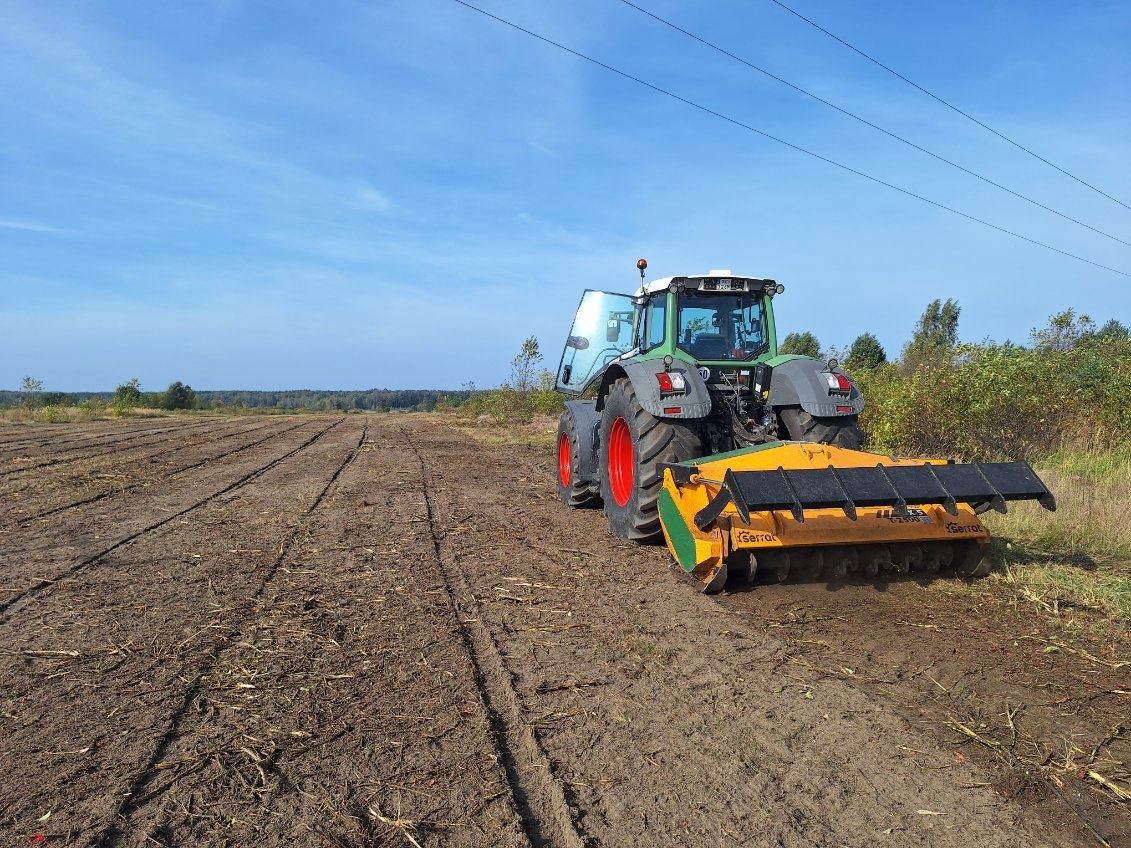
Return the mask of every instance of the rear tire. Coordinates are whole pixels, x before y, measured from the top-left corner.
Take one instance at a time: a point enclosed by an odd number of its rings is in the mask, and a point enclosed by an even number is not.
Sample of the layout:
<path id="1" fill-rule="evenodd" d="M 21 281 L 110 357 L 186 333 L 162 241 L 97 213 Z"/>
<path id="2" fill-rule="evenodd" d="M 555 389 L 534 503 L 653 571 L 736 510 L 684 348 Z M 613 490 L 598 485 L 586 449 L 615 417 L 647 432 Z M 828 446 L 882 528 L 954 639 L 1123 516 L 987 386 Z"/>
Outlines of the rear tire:
<path id="1" fill-rule="evenodd" d="M 558 492 L 560 498 L 565 505 L 574 508 L 581 508 L 599 505 L 600 497 L 594 489 L 594 482 L 581 479 L 580 475 L 581 449 L 575 422 L 568 408 L 560 417 L 556 441 Z"/>
<path id="2" fill-rule="evenodd" d="M 796 441 L 829 444 L 850 449 L 857 449 L 862 445 L 863 437 L 858 425 L 858 417 L 854 415 L 831 417 L 816 417 L 798 407 L 788 407 L 781 410 L 779 414 L 791 440 Z"/>
<path id="3" fill-rule="evenodd" d="M 662 484 L 661 464 L 685 461 L 702 455 L 697 423 L 654 417 L 641 407 L 629 378 L 620 378 L 612 384 L 605 399 L 601 421 L 600 458 L 600 490 L 606 516 L 613 534 L 624 540 L 646 542 L 658 540 L 662 534 L 657 503 Z"/>

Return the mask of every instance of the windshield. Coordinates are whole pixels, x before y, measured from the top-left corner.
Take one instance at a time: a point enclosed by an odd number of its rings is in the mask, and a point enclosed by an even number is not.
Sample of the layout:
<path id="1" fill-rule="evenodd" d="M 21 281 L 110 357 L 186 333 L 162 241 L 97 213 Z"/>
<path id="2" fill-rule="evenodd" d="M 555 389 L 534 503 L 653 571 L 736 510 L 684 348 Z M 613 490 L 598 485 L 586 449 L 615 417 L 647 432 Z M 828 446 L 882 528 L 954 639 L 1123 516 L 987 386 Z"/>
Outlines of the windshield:
<path id="1" fill-rule="evenodd" d="M 739 293 L 730 295 L 684 292 L 679 295 L 677 325 L 679 347 L 699 360 L 747 360 L 763 352 L 767 346 L 765 319 L 761 293 Z"/>

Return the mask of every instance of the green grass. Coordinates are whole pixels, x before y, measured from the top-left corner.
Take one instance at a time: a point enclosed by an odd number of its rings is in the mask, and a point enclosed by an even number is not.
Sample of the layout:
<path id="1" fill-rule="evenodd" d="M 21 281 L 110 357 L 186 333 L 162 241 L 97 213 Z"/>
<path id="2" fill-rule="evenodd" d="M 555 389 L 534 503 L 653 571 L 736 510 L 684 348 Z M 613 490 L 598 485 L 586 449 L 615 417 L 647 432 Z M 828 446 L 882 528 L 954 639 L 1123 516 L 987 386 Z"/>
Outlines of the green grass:
<path id="1" fill-rule="evenodd" d="M 1105 446 L 1087 445 L 1061 448 L 1038 464 L 1038 472 L 1057 498 L 1058 511 L 1050 513 L 1031 503 L 1012 505 L 1008 515 L 989 514 L 983 517 L 995 540 L 990 554 L 1001 566 L 997 576 L 1030 598 L 1057 607 L 1063 601 L 1088 606 L 1119 618 L 1131 619 L 1131 444 L 1119 442 Z"/>

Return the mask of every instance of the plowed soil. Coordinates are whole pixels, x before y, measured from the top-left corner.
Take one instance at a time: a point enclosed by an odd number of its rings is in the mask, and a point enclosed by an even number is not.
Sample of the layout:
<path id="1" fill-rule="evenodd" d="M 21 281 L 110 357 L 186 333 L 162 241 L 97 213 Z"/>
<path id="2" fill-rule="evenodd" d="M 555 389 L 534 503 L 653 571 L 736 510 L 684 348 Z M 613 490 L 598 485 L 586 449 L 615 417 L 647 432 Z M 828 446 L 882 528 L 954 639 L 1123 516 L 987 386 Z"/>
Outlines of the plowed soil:
<path id="1" fill-rule="evenodd" d="M 676 577 L 665 550 L 612 540 L 599 510 L 568 511 L 556 498 L 550 449 L 460 428 L 441 416 L 386 415 L 137 420 L 0 430 L 0 843 L 93 846 L 624 846 L 1131 846 L 1131 814 L 1117 792 L 1131 766 L 1131 651 L 1123 634 L 1077 610 L 1070 621 L 1044 613 L 999 582 L 762 583 L 712 599 Z"/>

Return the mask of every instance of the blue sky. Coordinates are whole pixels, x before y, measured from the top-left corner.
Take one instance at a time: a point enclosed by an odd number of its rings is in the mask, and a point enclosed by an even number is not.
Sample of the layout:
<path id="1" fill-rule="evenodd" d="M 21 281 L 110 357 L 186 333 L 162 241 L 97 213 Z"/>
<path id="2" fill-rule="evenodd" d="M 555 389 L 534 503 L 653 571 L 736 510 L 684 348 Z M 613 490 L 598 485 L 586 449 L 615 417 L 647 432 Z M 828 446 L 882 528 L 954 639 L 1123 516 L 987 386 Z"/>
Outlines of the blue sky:
<path id="1" fill-rule="evenodd" d="M 646 256 L 656 276 L 722 267 L 787 283 L 776 305 L 781 330 L 810 329 L 826 344 L 843 345 L 867 329 L 895 353 L 928 300 L 939 296 L 961 301 L 963 339 L 1021 339 L 1066 306 L 1131 323 L 1131 281 L 982 228 L 770 143 L 519 35 L 447 0 L 332 2 L 9 3 L 0 15 L 0 389 L 31 373 L 56 390 L 108 389 L 134 375 L 151 390 L 178 378 L 198 388 L 339 388 L 489 385 L 503 379 L 523 337 L 536 334 L 552 367 L 582 289 L 631 290 L 636 257 Z M 1063 166 L 1131 204 L 1131 2 L 859 3 L 795 0 L 797 9 Z M 985 186 L 844 118 L 610 0 L 481 0 L 484 7 L 717 110 L 929 196 L 1108 265 L 1131 271 L 1131 251 Z M 1131 242 L 1131 212 L 1093 194 L 938 106 L 765 0 L 641 0 L 641 4 L 869 119 Z"/>

